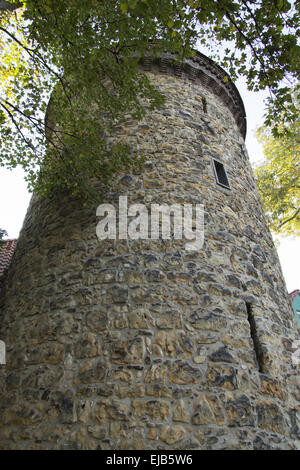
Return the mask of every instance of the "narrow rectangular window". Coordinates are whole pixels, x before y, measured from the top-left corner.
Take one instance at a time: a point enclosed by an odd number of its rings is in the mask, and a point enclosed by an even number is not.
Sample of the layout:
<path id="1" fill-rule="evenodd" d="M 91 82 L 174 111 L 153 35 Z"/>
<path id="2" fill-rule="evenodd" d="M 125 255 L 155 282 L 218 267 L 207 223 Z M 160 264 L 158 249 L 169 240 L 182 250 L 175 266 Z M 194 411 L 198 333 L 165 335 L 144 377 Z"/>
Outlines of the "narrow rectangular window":
<path id="1" fill-rule="evenodd" d="M 253 343 L 255 353 L 258 365 L 259 371 L 260 373 L 264 373 L 264 366 L 262 358 L 262 350 L 260 342 L 258 337 L 257 334 L 256 328 L 255 321 L 252 310 L 252 306 L 251 304 L 246 302 L 247 313 L 248 315 L 248 319 L 250 326 L 250 332 Z"/>
<path id="2" fill-rule="evenodd" d="M 218 184 L 228 189 L 231 189 L 230 186 L 226 172 L 225 168 L 223 164 L 217 160 L 213 159 L 213 166 L 216 180 L 217 184 Z"/>

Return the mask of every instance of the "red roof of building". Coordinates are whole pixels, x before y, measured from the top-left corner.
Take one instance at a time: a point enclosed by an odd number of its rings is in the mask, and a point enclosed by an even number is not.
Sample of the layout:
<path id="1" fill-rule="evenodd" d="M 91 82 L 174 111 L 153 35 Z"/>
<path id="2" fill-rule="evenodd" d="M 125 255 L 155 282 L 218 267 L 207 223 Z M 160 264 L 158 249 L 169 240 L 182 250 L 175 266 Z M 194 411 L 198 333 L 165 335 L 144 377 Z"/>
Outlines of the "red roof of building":
<path id="1" fill-rule="evenodd" d="M 290 293 L 289 292 L 290 301 L 293 302 L 293 301 L 298 294 L 300 294 L 300 290 L 298 289 L 295 290 Z"/>
<path id="2" fill-rule="evenodd" d="M 2 240 L 3 244 L 0 245 L 0 287 L 3 280 L 5 276 L 11 261 L 15 248 L 17 240 L 18 239 L 8 239 L 6 240 Z"/>

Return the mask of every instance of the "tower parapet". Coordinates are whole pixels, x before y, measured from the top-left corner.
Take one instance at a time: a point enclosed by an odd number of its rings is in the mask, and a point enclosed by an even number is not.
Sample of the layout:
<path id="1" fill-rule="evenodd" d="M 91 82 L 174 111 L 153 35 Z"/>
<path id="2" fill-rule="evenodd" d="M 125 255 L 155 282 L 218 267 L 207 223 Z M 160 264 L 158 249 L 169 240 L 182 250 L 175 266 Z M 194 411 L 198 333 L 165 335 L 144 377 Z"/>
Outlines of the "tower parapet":
<path id="1" fill-rule="evenodd" d="M 231 111 L 244 139 L 246 135 L 246 115 L 244 105 L 239 93 L 236 87 L 226 72 L 211 59 L 197 51 L 193 57 L 180 62 L 174 60 L 174 56 L 170 53 L 166 53 L 160 57 L 148 56 L 142 59 L 141 64 L 145 71 L 155 70 L 180 77 L 185 76 L 194 81 L 200 81 L 203 86 L 211 91 L 214 95 L 218 96 L 221 100 Z"/>

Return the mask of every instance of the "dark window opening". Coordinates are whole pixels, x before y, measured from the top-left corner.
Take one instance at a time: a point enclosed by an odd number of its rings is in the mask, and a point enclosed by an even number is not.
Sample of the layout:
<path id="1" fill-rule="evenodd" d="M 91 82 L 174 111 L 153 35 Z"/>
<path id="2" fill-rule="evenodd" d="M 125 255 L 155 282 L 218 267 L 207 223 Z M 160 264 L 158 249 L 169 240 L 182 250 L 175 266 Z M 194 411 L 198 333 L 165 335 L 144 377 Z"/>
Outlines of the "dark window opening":
<path id="1" fill-rule="evenodd" d="M 224 165 L 220 162 L 216 160 L 213 160 L 213 164 L 216 180 L 217 184 L 218 184 L 229 189 L 230 189 L 230 185 L 228 179 Z"/>
<path id="2" fill-rule="evenodd" d="M 261 346 L 260 341 L 257 334 L 255 320 L 253 315 L 252 306 L 251 304 L 246 302 L 247 313 L 248 315 L 248 319 L 250 326 L 250 332 L 253 343 L 255 353 L 257 361 L 258 367 L 260 373 L 264 373 L 263 355 Z"/>
<path id="3" fill-rule="evenodd" d="M 201 97 L 202 105 L 204 114 L 205 113 L 207 113 L 207 101 L 205 97 Z"/>

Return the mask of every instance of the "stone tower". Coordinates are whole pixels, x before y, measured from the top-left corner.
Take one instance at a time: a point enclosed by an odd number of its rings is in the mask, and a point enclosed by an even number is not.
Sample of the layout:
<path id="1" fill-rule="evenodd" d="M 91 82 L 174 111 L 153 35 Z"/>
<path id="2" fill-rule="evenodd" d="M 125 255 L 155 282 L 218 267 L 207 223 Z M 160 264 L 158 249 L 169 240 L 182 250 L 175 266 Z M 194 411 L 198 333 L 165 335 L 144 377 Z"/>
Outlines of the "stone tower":
<path id="1" fill-rule="evenodd" d="M 177 67 L 168 56 L 157 60 L 145 59 L 142 66 L 166 97 L 166 106 L 152 112 L 140 123 L 129 121 L 119 129 L 115 138 L 126 138 L 132 147 L 146 156 L 145 170 L 139 174 L 119 174 L 104 201 L 118 206 L 119 196 L 128 196 L 128 204 L 204 204 L 204 245 L 196 251 L 185 250 L 185 240 L 176 239 L 98 240 L 96 233 L 97 218 L 95 206 L 83 208 L 74 201 L 66 200 L 64 205 L 42 201 L 33 196 L 2 293 L 0 324 L 0 338 L 6 344 L 6 365 L 0 365 L 0 448 L 5 449 L 280 449 L 299 448 L 299 368 L 294 345 L 298 335 L 277 255 L 264 217 L 244 143 L 245 131 L 245 112 L 239 93 L 231 81 L 224 81 L 225 72 L 202 54 Z"/>

